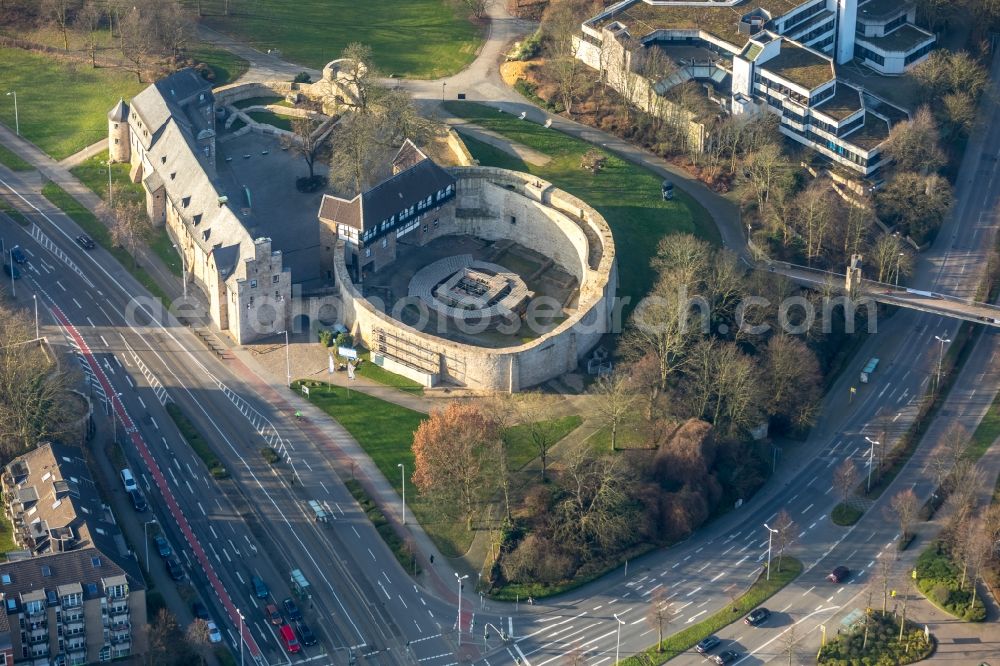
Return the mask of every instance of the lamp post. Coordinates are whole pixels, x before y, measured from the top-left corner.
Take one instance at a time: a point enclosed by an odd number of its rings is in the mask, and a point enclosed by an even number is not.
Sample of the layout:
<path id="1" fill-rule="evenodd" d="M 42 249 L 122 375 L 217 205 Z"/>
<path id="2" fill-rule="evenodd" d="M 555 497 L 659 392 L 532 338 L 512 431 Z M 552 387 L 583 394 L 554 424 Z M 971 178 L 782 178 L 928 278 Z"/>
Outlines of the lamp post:
<path id="1" fill-rule="evenodd" d="M 15 116 L 15 127 L 16 135 L 20 136 L 19 129 L 19 118 L 16 91 L 10 91 L 5 94 L 8 96 L 13 96 Z"/>
<path id="2" fill-rule="evenodd" d="M 935 339 L 940 342 L 939 358 L 935 388 L 937 390 L 939 389 L 943 358 L 943 349 L 945 344 L 951 342 L 951 339 L 944 338 L 936 335 Z"/>
<path id="3" fill-rule="evenodd" d="M 461 646 L 462 630 L 461 624 L 462 602 L 462 597 L 463 581 L 470 576 L 467 574 L 460 577 L 456 571 L 455 576 L 458 583 L 458 620 L 457 624 L 458 632 L 458 645 Z"/>
<path id="4" fill-rule="evenodd" d="M 895 286 L 897 289 L 899 285 L 899 281 L 900 265 L 901 259 L 904 255 L 904 252 L 899 252 L 897 258 L 897 262 L 895 274 Z"/>
<path id="5" fill-rule="evenodd" d="M 13 259 L 12 251 L 15 246 L 11 246 L 11 247 L 8 251 L 10 271 L 11 285 L 11 294 L 12 298 L 16 297 L 15 278 L 16 265 Z"/>
<path id="6" fill-rule="evenodd" d="M 615 664 L 619 664 L 620 637 L 620 632 L 621 626 L 625 624 L 620 618 L 617 614 L 613 614 L 613 616 L 617 622 L 616 648 L 615 659 Z"/>
<path id="7" fill-rule="evenodd" d="M 156 524 L 157 522 L 156 518 L 154 518 L 144 523 L 145 550 L 145 560 L 147 571 L 149 571 L 150 567 L 149 563 L 148 544 L 148 526 L 151 524 Z"/>
<path id="8" fill-rule="evenodd" d="M 112 173 L 112 163 L 110 159 L 106 161 L 101 161 L 101 164 L 107 166 L 108 174 L 108 190 L 109 194 L 108 203 L 109 207 L 113 205 Z"/>
<path id="9" fill-rule="evenodd" d="M 239 616 L 240 622 L 240 662 L 241 666 L 245 665 L 244 664 L 244 644 L 245 642 L 243 633 L 244 631 L 244 617 L 241 611 L 237 608 L 237 612 Z"/>
<path id="10" fill-rule="evenodd" d="M 865 436 L 866 441 L 870 443 L 871 445 L 869 457 L 869 470 L 868 477 L 866 494 L 870 493 L 871 483 L 873 464 L 873 458 L 875 446 L 881 446 L 881 443 L 879 441 L 870 439 L 869 437 Z"/>
<path id="11" fill-rule="evenodd" d="M 182 248 L 179 248 L 176 244 L 172 244 L 175 250 L 177 250 L 180 255 L 182 262 L 182 280 L 183 296 L 186 301 L 187 295 L 186 285 L 187 281 L 186 274 L 186 258 Z M 110 191 L 110 163 L 109 165 L 109 193 Z"/>
<path id="12" fill-rule="evenodd" d="M 401 472 L 402 490 L 402 524 L 405 525 L 406 523 L 406 509 L 405 486 L 405 467 L 403 463 L 399 463 L 398 466 Z"/>
<path id="13" fill-rule="evenodd" d="M 445 94 L 446 82 L 442 82 L 442 96 L 441 98 L 443 102 L 445 99 Z"/>
<path id="14" fill-rule="evenodd" d="M 284 331 L 285 340 L 286 358 L 286 386 L 290 388 L 291 384 L 290 362 L 289 349 L 289 341 L 288 330 L 287 327 Z"/>
<path id="15" fill-rule="evenodd" d="M 109 399 L 111 409 L 113 426 L 113 434 L 114 442 L 117 443 L 117 422 L 115 404 L 115 398 L 120 398 L 122 394 L 120 393 L 114 393 Z"/>
<path id="16" fill-rule="evenodd" d="M 778 532 L 778 530 L 771 528 L 764 522 L 764 527 L 769 531 L 768 544 L 767 567 L 766 580 L 769 580 L 772 548 L 772 535 Z"/>
<path id="17" fill-rule="evenodd" d="M 37 299 L 37 295 L 33 293 L 35 325 L 36 340 L 40 338 L 39 329 L 38 304 Z"/>

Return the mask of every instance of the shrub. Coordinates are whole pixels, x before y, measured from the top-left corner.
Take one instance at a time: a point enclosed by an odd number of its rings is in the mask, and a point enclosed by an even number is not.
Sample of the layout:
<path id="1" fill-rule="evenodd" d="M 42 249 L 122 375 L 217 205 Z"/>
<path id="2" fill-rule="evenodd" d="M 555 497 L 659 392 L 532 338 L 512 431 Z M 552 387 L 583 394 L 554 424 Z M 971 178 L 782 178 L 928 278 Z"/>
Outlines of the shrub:
<path id="1" fill-rule="evenodd" d="M 951 593 L 951 592 L 947 585 L 938 582 L 931 590 L 931 594 L 930 595 L 937 604 L 943 606 L 947 606 Z"/>
<path id="2" fill-rule="evenodd" d="M 273 448 L 269 447 L 263 447 L 261 450 L 261 454 L 267 463 L 273 465 L 280 461 L 280 456 Z"/>
<path id="3" fill-rule="evenodd" d="M 839 503 L 833 510 L 831 516 L 832 521 L 837 525 L 842 526 L 849 526 L 855 524 L 864 513 L 855 507 L 844 503 Z"/>
<path id="4" fill-rule="evenodd" d="M 542 36 L 542 31 L 539 29 L 516 44 L 513 50 L 509 56 L 510 60 L 520 61 L 532 59 L 538 54 L 541 48 Z"/>
<path id="5" fill-rule="evenodd" d="M 353 347 L 353 336 L 349 333 L 339 333 L 336 337 L 334 344 L 339 347 Z"/>
<path id="6" fill-rule="evenodd" d="M 308 72 L 302 71 L 295 76 L 292 83 L 311 83 L 311 77 Z"/>
<path id="7" fill-rule="evenodd" d="M 332 331 L 325 329 L 320 329 L 318 332 L 318 339 L 321 344 L 326 347 L 331 347 L 334 343 L 334 336 Z"/>

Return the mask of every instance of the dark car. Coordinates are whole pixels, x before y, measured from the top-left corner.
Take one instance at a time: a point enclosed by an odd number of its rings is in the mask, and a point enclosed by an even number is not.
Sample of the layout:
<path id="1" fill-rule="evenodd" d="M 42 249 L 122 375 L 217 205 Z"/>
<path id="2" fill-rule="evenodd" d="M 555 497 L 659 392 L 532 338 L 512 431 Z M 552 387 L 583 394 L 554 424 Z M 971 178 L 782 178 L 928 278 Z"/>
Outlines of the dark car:
<path id="1" fill-rule="evenodd" d="M 148 507 L 145 499 L 141 492 L 138 489 L 129 491 L 129 496 L 133 506 L 136 511 L 141 513 L 146 511 Z"/>
<path id="2" fill-rule="evenodd" d="M 255 596 L 260 599 L 266 599 L 269 595 L 269 589 L 263 579 L 256 575 L 253 575 L 251 579 Z"/>
<path id="3" fill-rule="evenodd" d="M 185 575 L 182 567 L 180 563 L 176 558 L 171 557 L 166 559 L 166 567 L 171 578 L 175 581 L 180 581 L 184 579 Z"/>
<path id="4" fill-rule="evenodd" d="M 207 622 L 210 618 L 207 607 L 203 603 L 199 601 L 195 601 L 192 605 L 192 613 L 195 618 L 203 620 Z"/>
<path id="5" fill-rule="evenodd" d="M 24 264 L 27 262 L 27 258 L 23 250 L 16 244 L 10 251 L 11 259 L 17 264 Z"/>
<path id="6" fill-rule="evenodd" d="M 3 263 L 3 269 L 5 274 L 15 280 L 20 278 L 21 276 L 20 270 L 14 265 Z"/>
<path id="7" fill-rule="evenodd" d="M 81 234 L 75 238 L 76 241 L 82 248 L 90 250 L 95 248 L 96 246 L 95 242 L 86 234 Z"/>
<path id="8" fill-rule="evenodd" d="M 745 623 L 749 625 L 756 626 L 768 619 L 770 614 L 769 610 L 763 607 L 760 607 L 750 612 L 744 619 Z"/>
<path id="9" fill-rule="evenodd" d="M 316 645 L 317 641 L 317 638 L 310 628 L 302 621 L 298 621 L 296 624 L 296 631 L 301 643 L 306 646 Z"/>
<path id="10" fill-rule="evenodd" d="M 697 652 L 705 654 L 719 645 L 720 641 L 718 637 L 711 635 L 699 642 L 695 647 Z"/>
<path id="11" fill-rule="evenodd" d="M 850 574 L 849 568 L 842 566 L 837 566 L 827 575 L 827 580 L 833 583 L 840 583 L 846 580 Z"/>
<path id="12" fill-rule="evenodd" d="M 291 621 L 298 621 L 302 619 L 302 614 L 292 598 L 285 598 L 282 603 L 286 614 Z"/>
<path id="13" fill-rule="evenodd" d="M 276 605 L 274 604 L 267 604 L 265 607 L 265 613 L 269 621 L 272 625 L 279 626 L 285 623 Z"/>
<path id="14" fill-rule="evenodd" d="M 716 664 L 723 665 L 735 661 L 740 657 L 739 653 L 731 650 L 727 650 L 717 655 L 713 658 Z"/>
<path id="15" fill-rule="evenodd" d="M 155 545 L 160 556 L 164 558 L 169 558 L 172 554 L 172 548 L 166 538 L 161 535 L 157 535 L 154 539 Z"/>

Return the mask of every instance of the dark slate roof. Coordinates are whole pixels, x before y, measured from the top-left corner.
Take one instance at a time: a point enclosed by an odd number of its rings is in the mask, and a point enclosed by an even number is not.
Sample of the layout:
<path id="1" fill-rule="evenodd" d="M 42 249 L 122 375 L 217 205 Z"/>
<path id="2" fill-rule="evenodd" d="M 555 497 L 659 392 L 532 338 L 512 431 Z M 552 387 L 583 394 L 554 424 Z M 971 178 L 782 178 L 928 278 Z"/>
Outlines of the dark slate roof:
<path id="1" fill-rule="evenodd" d="M 121 98 L 118 103 L 111 110 L 108 115 L 110 121 L 115 122 L 126 122 L 128 117 L 129 109 L 128 105 Z"/>
<path id="2" fill-rule="evenodd" d="M 212 253 L 218 272 L 225 278 L 232 274 L 236 267 L 240 254 L 240 245 L 230 245 L 230 246 L 215 248 Z"/>
<path id="3" fill-rule="evenodd" d="M 361 229 L 361 196 L 355 196 L 351 201 L 331 195 L 324 195 L 320 207 L 319 216 L 322 220 L 350 226 L 357 229 Z"/>
<path id="4" fill-rule="evenodd" d="M 416 205 L 418 201 L 457 182 L 455 178 L 429 158 L 425 158 L 413 166 L 389 178 L 362 195 L 363 224 L 366 231 L 405 208 Z"/>
<path id="5" fill-rule="evenodd" d="M 144 588 L 141 578 L 129 574 L 95 547 L 80 550 L 58 553 L 0 563 L 0 592 L 6 598 L 17 598 L 21 595 L 42 590 L 54 590 L 59 586 L 80 584 L 85 599 L 104 595 L 104 583 L 117 584 L 121 580 L 112 580 L 118 577 L 125 577 L 131 590 Z"/>

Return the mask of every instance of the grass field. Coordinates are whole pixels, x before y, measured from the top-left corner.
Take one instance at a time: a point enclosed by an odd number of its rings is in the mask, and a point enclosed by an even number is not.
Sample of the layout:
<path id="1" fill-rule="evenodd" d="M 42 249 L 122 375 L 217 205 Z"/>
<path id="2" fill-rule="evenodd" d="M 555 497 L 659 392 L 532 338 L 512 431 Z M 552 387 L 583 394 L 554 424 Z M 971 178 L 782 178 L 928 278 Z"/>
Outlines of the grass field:
<path id="1" fill-rule="evenodd" d="M 404 392 L 422 396 L 424 386 L 403 376 L 384 369 L 371 361 L 370 352 L 361 352 L 359 358 L 364 361 L 357 368 L 358 375 Z"/>
<path id="2" fill-rule="evenodd" d="M 0 60 L 3 64 L 3 89 L 16 91 L 21 134 L 55 159 L 62 159 L 108 136 L 107 112 L 120 97 L 128 99 L 148 85 L 138 83 L 134 75 L 115 69 L 94 69 L 78 64 L 72 65 L 52 57 L 12 48 L 0 48 Z M 0 97 L 0 121 L 13 129 L 15 122 L 12 97 Z"/>
<path id="3" fill-rule="evenodd" d="M 5 199 L 0 197 L 0 211 L 8 216 L 22 226 L 28 226 L 29 222 L 19 210 L 18 210 Z"/>
<path id="4" fill-rule="evenodd" d="M 246 113 L 250 118 L 256 122 L 270 125 L 274 127 L 288 131 L 292 131 L 292 126 L 291 119 L 287 117 L 279 115 L 269 111 L 255 111 Z"/>
<path id="5" fill-rule="evenodd" d="M 212 85 L 218 86 L 233 82 L 248 70 L 249 62 L 223 49 L 201 42 L 192 46 L 189 51 L 190 57 L 209 66 L 215 75 Z"/>
<path id="6" fill-rule="evenodd" d="M 449 112 L 551 156 L 552 160 L 543 167 L 534 166 L 484 143 L 468 138 L 464 139 L 473 156 L 484 165 L 513 169 L 534 174 L 583 199 L 604 215 L 614 235 L 618 260 L 619 296 L 630 298 L 633 306 L 648 290 L 654 276 L 649 264 L 660 238 L 668 234 L 684 232 L 692 233 L 718 245 L 720 238 L 708 212 L 682 191 L 676 191 L 674 201 L 663 201 L 660 193 L 661 179 L 655 174 L 609 154 L 604 170 L 594 175 L 580 167 L 581 157 L 592 145 L 535 123 L 522 121 L 508 114 L 502 114 L 492 107 L 466 102 L 447 102 L 445 106 Z"/>
<path id="7" fill-rule="evenodd" d="M 0 516 L 0 561 L 5 561 L 7 558 L 6 553 L 17 549 L 13 534 L 13 528 L 10 520 L 5 514 Z"/>
<path id="8" fill-rule="evenodd" d="M 279 49 L 284 59 L 318 69 L 338 57 L 345 46 L 352 42 L 365 43 L 372 48 L 376 65 L 388 75 L 430 79 L 455 73 L 471 62 L 481 42 L 481 31 L 447 0 L 407 0 L 403 2 L 353 2 L 346 0 L 229 0 L 230 16 L 222 16 L 223 0 L 202 0 L 203 21 L 208 27 L 232 34 L 260 50 Z"/>

